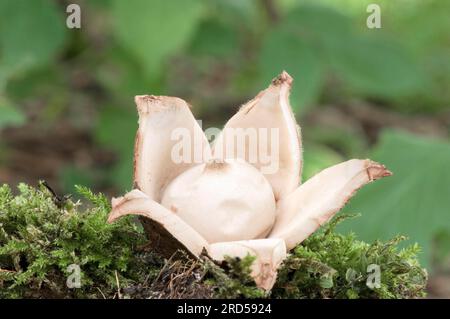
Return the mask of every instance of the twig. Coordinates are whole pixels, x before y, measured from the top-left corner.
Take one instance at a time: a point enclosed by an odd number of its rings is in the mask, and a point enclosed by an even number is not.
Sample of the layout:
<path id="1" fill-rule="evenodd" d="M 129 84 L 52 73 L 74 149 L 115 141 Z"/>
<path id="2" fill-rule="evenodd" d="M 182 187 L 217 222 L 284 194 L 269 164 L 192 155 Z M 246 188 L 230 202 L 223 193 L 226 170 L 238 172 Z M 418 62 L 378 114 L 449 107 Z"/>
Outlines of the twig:
<path id="1" fill-rule="evenodd" d="M 0 267 L 0 272 L 16 273 L 15 272 L 17 271 L 12 270 L 2 269 Z"/>
<path id="2" fill-rule="evenodd" d="M 118 276 L 117 271 L 115 271 L 115 275 L 116 279 L 117 287 L 118 298 L 121 299 L 122 299 L 122 297 L 120 291 L 120 285 Z"/>
<path id="3" fill-rule="evenodd" d="M 166 269 L 167 268 L 169 268 L 170 269 L 173 265 L 172 261 L 175 257 L 178 252 L 177 250 L 166 262 L 162 268 L 159 272 L 157 276 L 154 280 L 151 286 L 152 287 L 156 284 Z"/>
<path id="4" fill-rule="evenodd" d="M 99 287 L 96 287 L 97 289 L 101 294 L 103 298 L 104 299 L 108 299 L 106 297 Z"/>

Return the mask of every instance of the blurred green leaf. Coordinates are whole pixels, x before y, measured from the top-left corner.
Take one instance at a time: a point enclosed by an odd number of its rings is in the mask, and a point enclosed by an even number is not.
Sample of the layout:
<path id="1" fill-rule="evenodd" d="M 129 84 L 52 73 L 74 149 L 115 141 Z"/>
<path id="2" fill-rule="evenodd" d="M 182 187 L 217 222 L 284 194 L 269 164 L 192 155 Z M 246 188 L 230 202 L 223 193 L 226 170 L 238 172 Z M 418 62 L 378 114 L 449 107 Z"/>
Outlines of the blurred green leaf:
<path id="1" fill-rule="evenodd" d="M 448 14 L 450 7 L 450 1 L 435 1 L 420 2 L 420 5 L 399 17 L 395 31 L 397 36 L 408 49 L 415 54 L 423 67 L 429 81 L 428 85 L 424 85 L 410 100 L 402 100 L 397 103 L 401 106 L 400 110 L 415 111 L 435 111 L 447 108 L 450 103 L 450 92 L 448 88 L 450 85 L 450 43 L 449 39 L 450 21 Z"/>
<path id="2" fill-rule="evenodd" d="M 235 30 L 229 25 L 211 19 L 203 22 L 199 26 L 190 46 L 190 50 L 192 54 L 196 55 L 212 57 L 231 58 L 231 56 L 236 56 L 239 47 L 238 38 Z"/>
<path id="3" fill-rule="evenodd" d="M 0 73 L 3 80 L 7 77 L 19 71 L 42 64 L 48 63 L 61 48 L 65 40 L 65 31 L 66 27 L 65 22 L 61 14 L 62 10 L 57 8 L 55 2 L 46 0 L 35 0 L 31 1 L 21 0 L 1 0 L 0 5 Z"/>
<path id="4" fill-rule="evenodd" d="M 318 145 L 305 145 L 304 149 L 303 158 L 304 163 L 303 170 L 302 174 L 305 181 L 327 167 L 337 164 L 343 160 L 342 156 L 341 156 L 336 152 L 326 147 Z"/>
<path id="5" fill-rule="evenodd" d="M 9 98 L 17 102 L 31 97 L 42 96 L 46 96 L 52 93 L 56 95 L 67 89 L 64 82 L 64 75 L 59 68 L 57 64 L 53 64 L 28 71 L 26 76 L 9 79 L 6 89 Z"/>
<path id="6" fill-rule="evenodd" d="M 430 1 L 420 1 L 415 7 L 408 11 L 398 15 L 398 18 L 396 19 L 395 32 L 402 35 L 401 39 L 403 43 L 413 50 L 421 52 L 425 57 L 428 52 L 445 47 L 449 48 L 448 36 L 449 38 L 450 22 L 448 14 L 450 7 L 450 1 L 432 0 Z"/>
<path id="7" fill-rule="evenodd" d="M 131 2 L 120 0 L 113 1 L 113 20 L 115 24 L 115 31 L 117 38 L 122 45 L 136 56 L 145 68 L 150 78 L 158 78 L 162 69 L 162 63 L 164 63 L 166 58 L 180 50 L 188 41 L 201 17 L 203 2 L 199 0 L 173 0 L 169 1 L 163 0 L 136 0 Z"/>
<path id="8" fill-rule="evenodd" d="M 116 186 L 120 187 L 122 191 L 129 190 L 132 183 L 133 157 L 134 140 L 137 128 L 137 115 L 134 108 L 127 109 L 109 106 L 105 108 L 101 111 L 99 121 L 96 130 L 95 135 L 99 143 L 104 145 L 117 152 L 118 156 L 118 162 L 116 166 L 110 173 L 110 177 L 112 181 Z"/>
<path id="9" fill-rule="evenodd" d="M 0 129 L 6 126 L 18 126 L 24 124 L 25 120 L 26 120 L 24 114 L 18 109 L 12 106 L 2 99 L 0 99 Z"/>
<path id="10" fill-rule="evenodd" d="M 137 115 L 133 106 L 128 109 L 113 106 L 109 106 L 102 109 L 99 116 L 99 119 L 95 134 L 98 141 L 112 149 L 121 153 L 133 148 L 135 135 L 137 127 Z"/>
<path id="11" fill-rule="evenodd" d="M 321 6 L 307 4 L 293 8 L 276 28 L 265 37 L 262 48 L 261 57 L 261 71 L 264 81 L 275 77 L 283 68 L 295 78 L 292 97 L 295 111 L 303 113 L 316 103 L 324 84 L 324 73 L 326 65 L 325 53 L 332 50 L 341 43 L 345 43 L 351 31 L 351 19 L 335 10 Z"/>
<path id="12" fill-rule="evenodd" d="M 294 78 L 291 100 L 294 110 L 298 113 L 304 111 L 315 103 L 322 87 L 323 77 L 323 72 L 321 62 L 313 48 L 301 37 L 283 28 L 278 28 L 268 34 L 264 41 L 261 51 L 260 60 L 260 70 L 262 78 L 262 82 L 266 83 L 285 70 Z"/>
<path id="13" fill-rule="evenodd" d="M 450 158 L 450 144 L 399 132 L 386 131 L 382 135 L 379 143 L 372 154 L 371 158 L 384 164 L 393 172 L 393 176 L 379 181 L 362 189 L 351 202 L 346 211 L 361 212 L 363 216 L 357 220 L 353 220 L 342 226 L 343 231 L 353 230 L 365 240 L 386 239 L 399 234 L 407 234 L 411 241 L 420 243 L 424 251 L 422 258 L 424 263 L 430 262 L 432 241 L 435 235 L 441 231 L 450 231 L 450 172 L 449 168 Z"/>
<path id="14" fill-rule="evenodd" d="M 132 104 L 133 96 L 137 94 L 162 94 L 160 81 L 156 81 L 156 79 L 150 80 L 145 71 L 133 55 L 123 49 L 123 48 L 115 46 L 109 54 L 107 60 L 99 66 L 96 73 L 96 77 L 101 84 L 109 91 L 114 101 L 120 100 L 125 98 L 125 102 Z"/>
<path id="15" fill-rule="evenodd" d="M 392 40 L 384 33 L 372 30 L 358 33 L 353 19 L 332 8 L 319 5 L 307 4 L 293 8 L 281 23 L 265 40 L 262 51 L 263 59 L 262 74 L 266 78 L 265 68 L 273 72 L 271 67 L 276 68 L 279 64 L 288 65 L 297 79 L 303 75 L 299 70 L 303 70 L 304 79 L 297 89 L 301 107 L 314 103 L 321 91 L 321 74 L 318 70 L 324 70 L 328 71 L 330 66 L 344 83 L 354 91 L 363 95 L 391 98 L 413 94 L 424 85 L 424 75 L 418 63 L 414 57 L 400 42 Z M 294 56 L 297 51 L 299 56 Z"/>
<path id="16" fill-rule="evenodd" d="M 346 81 L 351 87 L 364 94 L 386 97 L 393 97 L 411 94 L 421 87 L 423 75 L 420 70 L 417 63 L 400 44 L 382 37 L 365 34 L 366 35 L 356 35 L 348 39 L 328 53 L 330 63 L 340 77 Z"/>
<path id="17" fill-rule="evenodd" d="M 336 118 L 335 123 L 339 123 L 339 126 L 331 122 L 320 123 L 306 127 L 306 131 L 308 132 L 308 139 L 316 144 L 326 145 L 341 154 L 346 158 L 350 157 L 361 156 L 367 152 L 367 142 L 363 132 L 352 124 L 346 123 L 332 112 L 328 112 L 329 116 Z"/>
<path id="18" fill-rule="evenodd" d="M 244 28 L 252 29 L 256 30 L 260 28 L 259 11 L 258 13 L 259 5 L 258 1 L 250 0 L 207 0 L 208 7 L 213 13 L 214 19 L 231 24 L 240 28 L 240 29 Z"/>
<path id="19" fill-rule="evenodd" d="M 331 50 L 336 46 L 346 41 L 349 37 L 352 31 L 352 20 L 347 16 L 332 8 L 319 5 L 306 4 L 307 5 L 298 6 L 288 13 L 283 23 L 284 27 L 296 33 L 303 38 L 308 40 L 311 45 L 317 50 L 321 50 L 326 49 Z"/>
<path id="20" fill-rule="evenodd" d="M 82 185 L 88 187 L 92 187 L 94 183 L 92 172 L 87 171 L 84 169 L 78 168 L 74 166 L 67 166 L 62 169 L 59 173 L 60 180 L 62 183 L 63 191 L 68 194 L 72 194 L 76 193 L 76 185 Z"/>
<path id="21" fill-rule="evenodd" d="M 450 271 L 450 231 L 442 231 L 437 233 L 434 239 L 433 256 L 433 265 L 443 269 L 445 271 Z"/>
<path id="22" fill-rule="evenodd" d="M 132 182 L 133 174 L 133 153 L 131 152 L 116 165 L 110 175 L 111 183 L 118 187 L 121 193 L 129 191 L 132 189 L 133 181 Z"/>

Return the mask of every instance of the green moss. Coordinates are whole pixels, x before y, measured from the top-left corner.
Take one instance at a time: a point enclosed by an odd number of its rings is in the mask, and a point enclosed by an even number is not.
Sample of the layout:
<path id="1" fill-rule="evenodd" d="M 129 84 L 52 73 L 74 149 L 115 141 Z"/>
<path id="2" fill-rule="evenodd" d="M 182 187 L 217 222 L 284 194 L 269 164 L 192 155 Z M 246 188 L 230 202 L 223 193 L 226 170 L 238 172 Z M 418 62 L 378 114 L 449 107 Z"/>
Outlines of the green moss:
<path id="1" fill-rule="evenodd" d="M 79 192 L 87 197 L 94 205 L 81 211 L 81 203 L 68 200 L 62 205 L 57 205 L 51 193 L 43 187 L 36 189 L 21 183 L 18 187 L 19 192 L 18 196 L 13 196 L 11 189 L 5 185 L 0 188 L 0 298 L 17 297 L 96 297 L 112 297 L 117 291 L 116 271 L 119 282 L 125 285 L 135 280 L 140 280 L 143 263 L 141 254 L 135 250 L 141 244 L 145 242 L 145 237 L 131 218 L 122 219 L 118 223 L 110 224 L 105 223 L 109 208 L 108 200 L 101 194 L 96 196 L 84 188 L 78 188 Z M 67 289 L 66 284 L 67 277 L 73 272 L 68 267 L 73 264 L 78 265 L 81 271 L 81 289 Z"/>
<path id="2" fill-rule="evenodd" d="M 243 259 L 228 258 L 220 265 L 205 257 L 200 260 L 192 260 L 182 253 L 168 260 L 164 260 L 150 251 L 145 236 L 133 217 L 124 218 L 112 224 L 107 224 L 106 219 L 110 209 L 109 202 L 102 194 L 95 195 L 87 188 L 77 186 L 77 192 L 91 203 L 87 207 L 66 198 L 61 202 L 43 186 L 36 189 L 21 183 L 15 196 L 7 185 L 0 187 L 0 298 L 113 298 L 119 296 L 123 298 L 266 298 L 411 298 L 424 296 L 426 273 L 419 265 L 416 257 L 419 250 L 416 245 L 399 250 L 397 245 L 401 237 L 385 243 L 379 242 L 368 244 L 357 240 L 353 234 L 343 235 L 334 232 L 335 225 L 344 218 L 337 218 L 293 250 L 280 269 L 276 285 L 270 294 L 258 289 L 250 276 L 250 268 L 254 258 L 249 256 Z M 66 286 L 67 279 L 72 273 L 69 265 L 79 265 L 81 272 L 81 288 L 71 289 Z M 367 284 L 370 274 L 367 267 L 372 264 L 379 265 L 381 272 L 380 287 L 371 289 Z"/>
<path id="3" fill-rule="evenodd" d="M 295 249 L 285 262 L 279 273 L 278 280 L 272 292 L 272 297 L 279 298 L 411 298 L 424 297 L 427 278 L 427 273 L 418 263 L 417 255 L 420 249 L 416 244 L 403 249 L 398 249 L 397 244 L 406 238 L 400 236 L 388 242 L 376 241 L 370 244 L 357 240 L 354 234 L 343 235 L 334 232 L 335 226 L 350 216 L 339 216 L 322 229 L 311 236 Z M 379 266 L 379 288 L 377 284 L 375 270 Z"/>
<path id="4" fill-rule="evenodd" d="M 226 257 L 224 262 L 220 263 L 220 267 L 216 264 L 207 260 L 205 262 L 205 267 L 207 271 L 207 276 L 205 276 L 205 283 L 213 287 L 215 297 L 224 298 L 261 298 L 268 297 L 268 293 L 256 287 L 254 280 L 250 277 L 252 263 L 255 259 L 255 257 L 249 255 L 242 259 Z"/>

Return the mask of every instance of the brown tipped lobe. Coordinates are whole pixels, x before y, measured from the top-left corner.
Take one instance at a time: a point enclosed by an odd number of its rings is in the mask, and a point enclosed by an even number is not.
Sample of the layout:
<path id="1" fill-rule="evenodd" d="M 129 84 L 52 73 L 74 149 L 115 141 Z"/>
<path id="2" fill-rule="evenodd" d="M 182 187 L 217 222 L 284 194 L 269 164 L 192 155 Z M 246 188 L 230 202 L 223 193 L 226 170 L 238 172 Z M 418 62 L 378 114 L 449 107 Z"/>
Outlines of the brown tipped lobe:
<path id="1" fill-rule="evenodd" d="M 278 86 L 283 84 L 284 83 L 291 85 L 293 81 L 292 77 L 285 71 L 282 72 L 282 73 L 272 80 L 272 85 Z"/>

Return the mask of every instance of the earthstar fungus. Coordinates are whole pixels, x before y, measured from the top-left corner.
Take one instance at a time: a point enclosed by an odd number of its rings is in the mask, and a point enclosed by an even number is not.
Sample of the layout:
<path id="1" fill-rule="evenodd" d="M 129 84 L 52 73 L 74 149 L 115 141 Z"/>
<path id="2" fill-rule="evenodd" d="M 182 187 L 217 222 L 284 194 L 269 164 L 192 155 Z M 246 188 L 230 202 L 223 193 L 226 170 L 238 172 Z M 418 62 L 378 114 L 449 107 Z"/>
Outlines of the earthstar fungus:
<path id="1" fill-rule="evenodd" d="M 121 216 L 133 214 L 141 216 L 141 220 L 154 248 L 168 257 L 178 249 L 182 249 L 197 257 L 206 252 L 214 260 L 221 261 L 226 256 L 242 258 L 249 254 L 256 256 L 252 268 L 252 276 L 259 287 L 270 290 L 275 282 L 277 270 L 289 251 L 304 240 L 339 211 L 359 188 L 372 181 L 392 174 L 383 166 L 370 160 L 353 159 L 327 168 L 300 185 L 302 154 L 301 136 L 289 103 L 289 95 L 292 79 L 286 72 L 282 72 L 269 87 L 243 106 L 229 121 L 211 147 L 185 101 L 174 97 L 144 95 L 135 97 L 139 116 L 139 126 L 135 141 L 134 189 L 122 197 L 113 199 L 108 222 L 112 222 Z M 262 129 L 277 129 L 279 144 L 279 152 L 275 158 L 277 170 L 272 172 L 263 172 L 264 160 L 257 155 L 251 162 L 250 143 L 244 139 L 243 151 L 231 157 L 225 151 L 234 138 L 232 129 L 256 129 L 257 147 L 263 147 L 264 139 L 259 135 Z M 202 154 L 201 161 L 181 162 L 173 160 L 173 151 L 178 145 L 172 134 L 181 127 L 192 136 L 197 136 L 189 146 L 194 154 L 201 145 Z M 268 147 L 268 152 L 274 152 L 275 148 Z"/>

